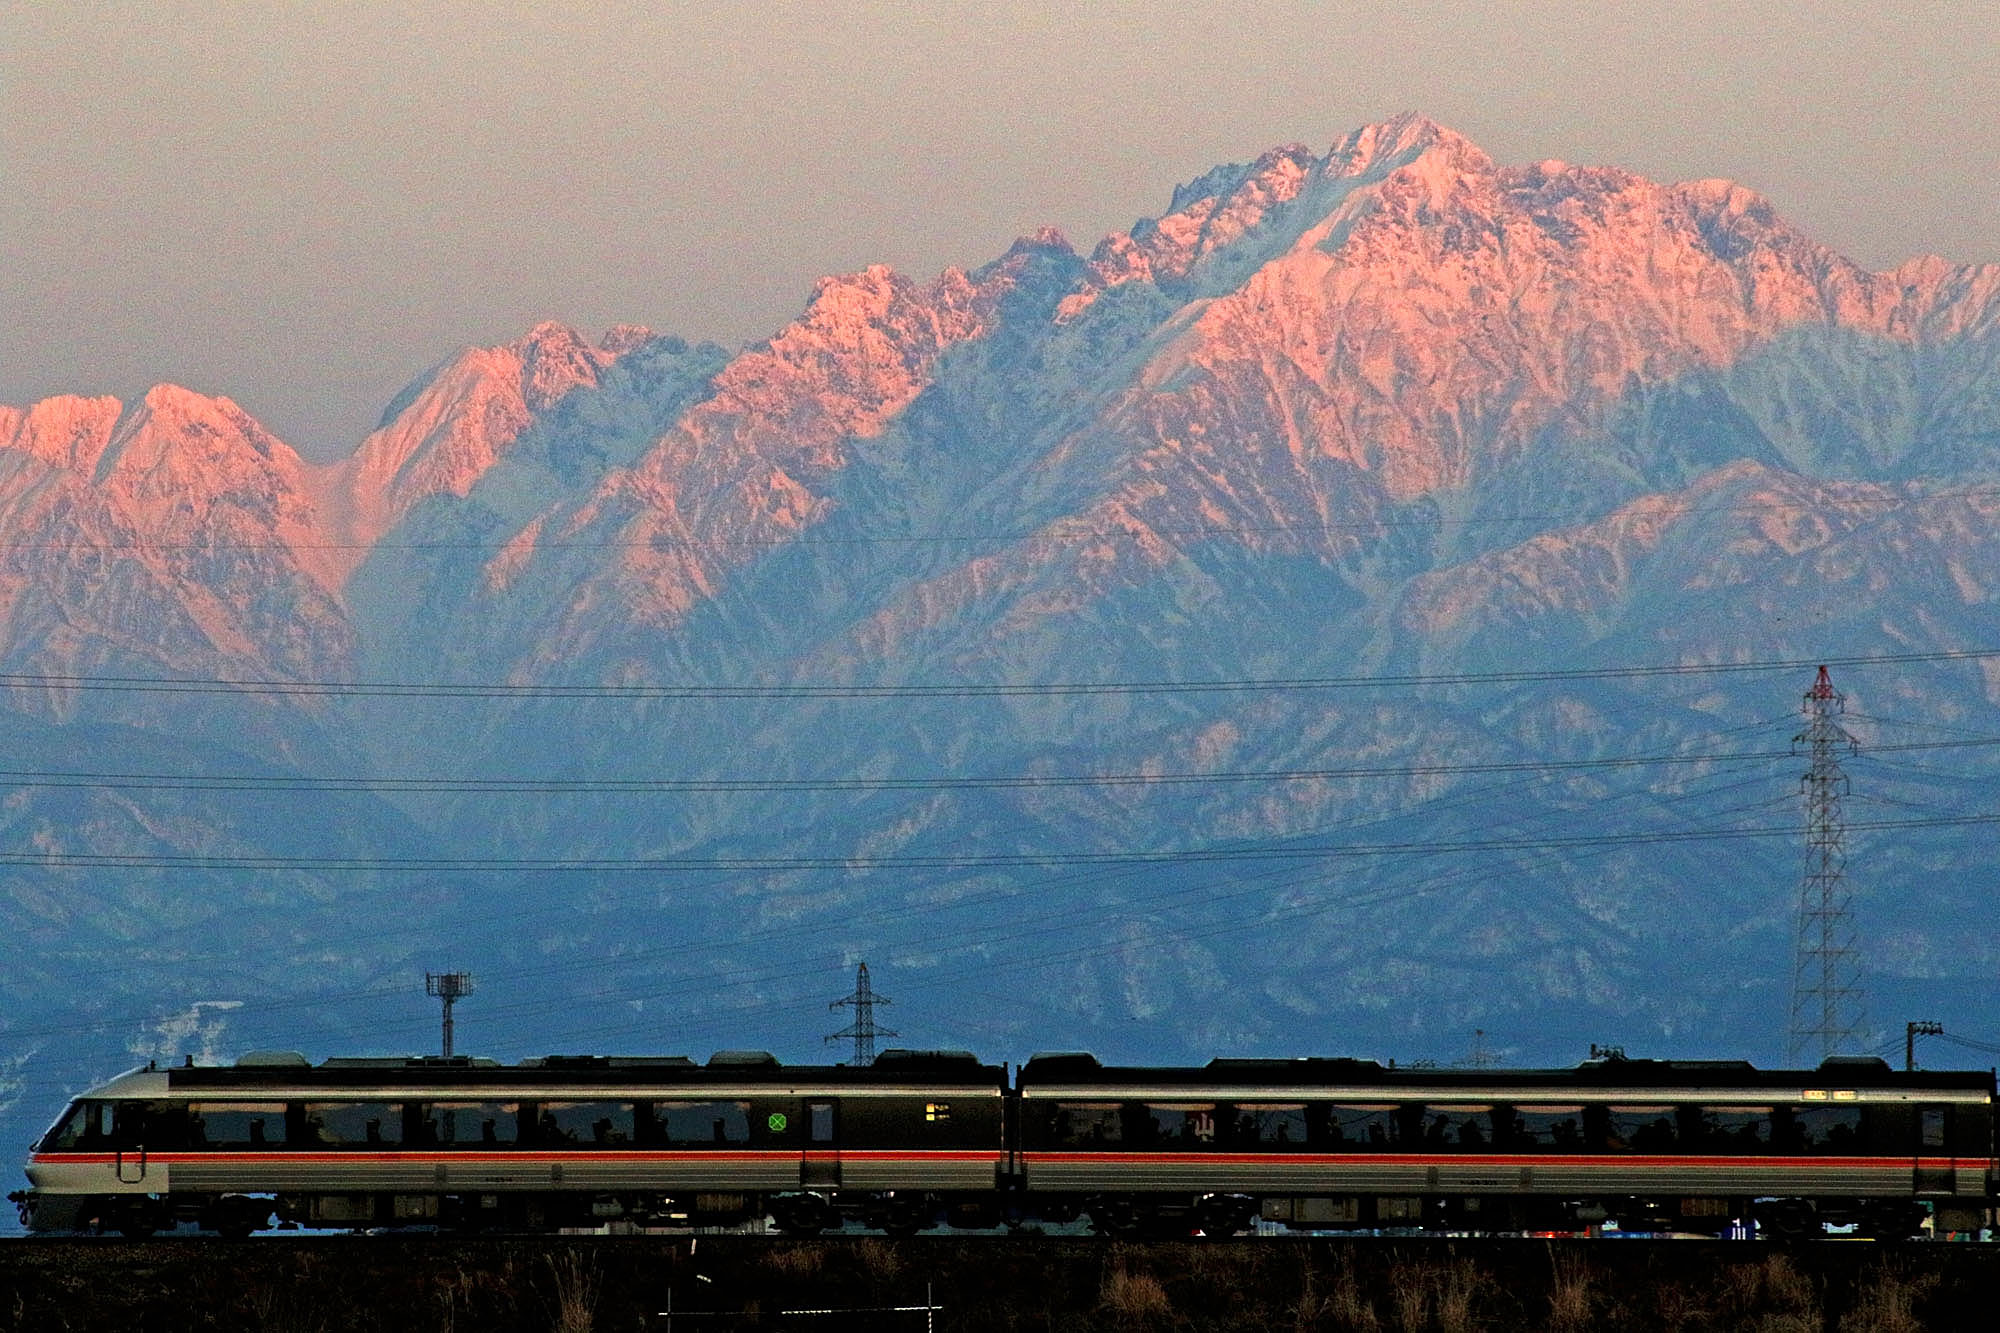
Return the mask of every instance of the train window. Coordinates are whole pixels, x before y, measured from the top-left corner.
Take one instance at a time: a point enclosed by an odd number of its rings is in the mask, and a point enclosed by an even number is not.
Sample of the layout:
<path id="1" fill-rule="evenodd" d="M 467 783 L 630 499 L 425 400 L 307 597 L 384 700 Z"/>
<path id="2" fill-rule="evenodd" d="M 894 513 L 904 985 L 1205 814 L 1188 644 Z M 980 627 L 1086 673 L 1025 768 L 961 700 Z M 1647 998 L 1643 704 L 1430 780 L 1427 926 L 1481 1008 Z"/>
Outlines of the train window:
<path id="1" fill-rule="evenodd" d="M 545 1145 L 618 1146 L 631 1144 L 635 1137 L 635 1106 L 628 1102 L 591 1101 L 587 1102 L 548 1102 L 541 1105 L 537 1123 L 537 1141 Z"/>
<path id="2" fill-rule="evenodd" d="M 1118 1145 L 1124 1141 L 1122 1107 L 1120 1103 L 1059 1103 L 1053 1116 L 1052 1137 L 1056 1143 L 1064 1146 L 1085 1147 Z"/>
<path id="3" fill-rule="evenodd" d="M 1531 1105 L 1515 1107 L 1504 1135 L 1496 1124 L 1496 1139 L 1517 1151 L 1564 1152 L 1581 1151 L 1583 1146 L 1583 1107 L 1579 1105 Z"/>
<path id="4" fill-rule="evenodd" d="M 1923 1148 L 1942 1150 L 1946 1145 L 1946 1132 L 1945 1107 L 1924 1107 L 1921 1111 L 1921 1132 L 1920 1143 Z"/>
<path id="5" fill-rule="evenodd" d="M 1750 1153 L 1767 1149 L 1774 1144 L 1774 1111 L 1768 1107 L 1722 1106 L 1717 1107 L 1688 1108 L 1682 1117 L 1684 1146 L 1691 1151 L 1719 1153 Z"/>
<path id="6" fill-rule="evenodd" d="M 1494 1108 L 1484 1105 L 1445 1105 L 1427 1107 L 1423 1135 L 1425 1144 L 1475 1150 L 1492 1146 L 1489 1132 L 1491 1125 L 1489 1118 Z"/>
<path id="7" fill-rule="evenodd" d="M 1234 1108 L 1236 1129 L 1234 1142 L 1243 1145 L 1257 1145 L 1277 1148 L 1305 1146 L 1309 1137 L 1305 1104 L 1240 1104 Z"/>
<path id="8" fill-rule="evenodd" d="M 403 1141 L 403 1113 L 400 1103 L 351 1102 L 347 1103 L 306 1103 L 303 1109 L 307 1140 L 322 1146 L 343 1147 L 395 1147 Z"/>
<path id="9" fill-rule="evenodd" d="M 107 1102 L 84 1102 L 76 1105 L 67 1117 L 47 1135 L 39 1147 L 39 1151 L 71 1151 L 88 1150 L 110 1142 L 112 1122 L 111 1104 Z"/>
<path id="10" fill-rule="evenodd" d="M 189 1148 L 218 1148 L 249 1149 L 284 1145 L 286 1141 L 286 1109 L 283 1103 L 258 1103 L 199 1102 L 188 1104 L 186 1111 L 186 1137 Z"/>
<path id="11" fill-rule="evenodd" d="M 67 1117 L 38 1144 L 35 1151 L 96 1151 L 142 1147 L 173 1148 L 181 1147 L 182 1120 L 179 1107 L 167 1102 L 93 1101 L 77 1104 Z M 283 1106 L 272 1108 L 274 1114 L 282 1117 Z"/>
<path id="12" fill-rule="evenodd" d="M 1361 1150 L 1384 1148 L 1401 1143 L 1408 1118 L 1403 1108 L 1386 1104 L 1373 1105 L 1336 1105 L 1328 1108 L 1326 1133 L 1329 1146 L 1336 1149 Z"/>
<path id="13" fill-rule="evenodd" d="M 111 1146 L 118 1148 L 148 1147 L 158 1149 L 176 1149 L 185 1145 L 185 1129 L 184 1104 L 156 1101 L 119 1101 L 112 1104 L 112 1123 Z M 266 1103 L 263 1108 L 279 1122 L 276 1140 L 283 1141 L 285 1106 Z"/>
<path id="14" fill-rule="evenodd" d="M 1587 1106 L 1583 1113 L 1585 1147 L 1595 1151 L 1653 1153 L 1673 1150 L 1677 1142 L 1675 1108 L 1668 1106 L 1600 1106 Z"/>
<path id="15" fill-rule="evenodd" d="M 654 1120 L 667 1143 L 677 1146 L 704 1146 L 747 1142 L 750 1137 L 750 1103 L 737 1101 L 713 1101 L 709 1102 L 669 1102 L 653 1104 Z M 773 1132 L 782 1132 L 782 1123 L 773 1127 Z"/>
<path id="16" fill-rule="evenodd" d="M 1216 1143 L 1216 1109 L 1213 1103 L 1199 1104 L 1147 1104 L 1146 1109 L 1152 1128 L 1152 1141 L 1163 1146 L 1210 1147 Z"/>
<path id="17" fill-rule="evenodd" d="M 517 1140 L 518 1105 L 511 1102 L 464 1101 L 427 1103 L 417 1106 L 414 1137 L 418 1142 L 451 1147 L 512 1146 Z"/>
<path id="18" fill-rule="evenodd" d="M 1850 1105 L 1795 1108 L 1791 1113 L 1791 1143 L 1783 1145 L 1793 1150 L 1826 1155 L 1854 1154 L 1860 1151 L 1862 1144 L 1862 1118 L 1860 1106 Z"/>

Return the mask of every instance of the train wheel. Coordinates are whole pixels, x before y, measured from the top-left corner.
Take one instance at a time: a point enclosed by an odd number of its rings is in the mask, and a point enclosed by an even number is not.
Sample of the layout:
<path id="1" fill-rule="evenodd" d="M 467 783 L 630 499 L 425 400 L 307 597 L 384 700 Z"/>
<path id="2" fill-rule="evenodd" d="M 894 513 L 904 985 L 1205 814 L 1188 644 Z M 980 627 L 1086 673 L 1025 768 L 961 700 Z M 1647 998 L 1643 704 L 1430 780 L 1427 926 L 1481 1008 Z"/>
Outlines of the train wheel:
<path id="1" fill-rule="evenodd" d="M 824 1199 L 816 1195 L 801 1195 L 773 1201 L 771 1208 L 773 1220 L 779 1230 L 791 1235 L 800 1236 L 816 1235 L 838 1222 L 838 1217 Z"/>
<path id="2" fill-rule="evenodd" d="M 1798 1241 L 1824 1234 L 1812 1201 L 1800 1199 L 1774 1199 L 1758 1204 L 1755 1214 L 1756 1222 L 1774 1239 L 1785 1241 Z"/>
<path id="3" fill-rule="evenodd" d="M 931 1203 L 921 1195 L 911 1196 L 906 1195 L 887 1198 L 880 1201 L 875 1223 L 885 1233 L 894 1236 L 907 1236 L 916 1234 L 933 1224 L 935 1214 Z"/>
<path id="4" fill-rule="evenodd" d="M 270 1209 L 267 1202 L 242 1196 L 228 1196 L 218 1201 L 205 1220 L 207 1227 L 228 1239 L 242 1239 L 270 1225 Z"/>
<path id="5" fill-rule="evenodd" d="M 1119 1199 L 1095 1200 L 1088 1206 L 1088 1211 L 1094 1230 L 1099 1234 L 1118 1237 L 1131 1237 L 1140 1230 L 1142 1219 L 1136 1206 L 1128 1200 Z"/>
<path id="6" fill-rule="evenodd" d="M 1925 1213 L 1920 1204 L 1905 1200 L 1887 1200 L 1874 1203 L 1865 1209 L 1861 1220 L 1860 1229 L 1863 1234 L 1880 1241 L 1897 1242 L 1908 1240 L 1920 1234 Z"/>
<path id="7" fill-rule="evenodd" d="M 157 1233 L 161 1226 L 165 1206 L 144 1198 L 138 1198 L 112 1207 L 105 1215 L 101 1229 L 114 1231 L 129 1239 L 146 1239 Z"/>
<path id="8" fill-rule="evenodd" d="M 114 1228 L 120 1235 L 130 1239 L 141 1240 L 149 1238 L 156 1234 L 158 1227 L 156 1220 L 148 1214 L 134 1212 L 122 1218 L 116 1223 Z"/>
<path id="9" fill-rule="evenodd" d="M 1256 1201 L 1245 1196 L 1235 1195 L 1212 1195 L 1202 1199 L 1195 1212 L 1196 1224 L 1204 1235 L 1212 1237 L 1224 1237 L 1237 1234 L 1249 1228 L 1258 1210 Z"/>
<path id="10" fill-rule="evenodd" d="M 882 1230 L 888 1235 L 901 1237 L 914 1235 L 926 1229 L 930 1221 L 929 1214 L 918 1205 L 910 1205 L 892 1210 L 882 1221 Z"/>

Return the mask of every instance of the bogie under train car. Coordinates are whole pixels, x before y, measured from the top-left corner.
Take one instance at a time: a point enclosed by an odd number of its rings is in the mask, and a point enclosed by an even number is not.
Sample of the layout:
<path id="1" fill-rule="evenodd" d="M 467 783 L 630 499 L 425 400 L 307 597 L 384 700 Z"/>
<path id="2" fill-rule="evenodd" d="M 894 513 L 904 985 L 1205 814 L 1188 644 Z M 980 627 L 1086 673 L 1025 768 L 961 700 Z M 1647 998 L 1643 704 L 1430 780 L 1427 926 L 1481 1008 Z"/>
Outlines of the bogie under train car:
<path id="1" fill-rule="evenodd" d="M 1745 1063 L 1602 1059 L 1565 1071 L 1395 1069 L 1367 1061 L 1220 1059 L 1196 1068 L 1105 1067 L 1089 1055 L 1037 1055 L 1014 1076 L 967 1053 L 889 1051 L 869 1067 L 784 1066 L 764 1053 L 720 1053 L 703 1066 L 684 1058 L 551 1057 L 509 1065 L 467 1058 L 333 1059 L 316 1066 L 289 1052 L 248 1055 L 234 1066 L 135 1070 L 79 1097 L 34 1149 L 20 1206 L 31 1230 L 148 1233 L 185 1224 L 232 1235 L 271 1226 L 547 1230 L 619 1223 L 647 1226 L 730 1225 L 764 1218 L 795 1234 L 854 1224 L 895 1232 L 1088 1218 L 1101 1233 L 1228 1234 L 1260 1221 L 1298 1229 L 1572 1230 L 1614 1222 L 1628 1230 L 1722 1232 L 1754 1222 L 1764 1234 L 1803 1238 L 1836 1223 L 1884 1237 L 1984 1225 L 1996 1193 L 1992 1073 L 1900 1073 L 1878 1060 L 1832 1060 L 1810 1071 L 1760 1071 Z"/>

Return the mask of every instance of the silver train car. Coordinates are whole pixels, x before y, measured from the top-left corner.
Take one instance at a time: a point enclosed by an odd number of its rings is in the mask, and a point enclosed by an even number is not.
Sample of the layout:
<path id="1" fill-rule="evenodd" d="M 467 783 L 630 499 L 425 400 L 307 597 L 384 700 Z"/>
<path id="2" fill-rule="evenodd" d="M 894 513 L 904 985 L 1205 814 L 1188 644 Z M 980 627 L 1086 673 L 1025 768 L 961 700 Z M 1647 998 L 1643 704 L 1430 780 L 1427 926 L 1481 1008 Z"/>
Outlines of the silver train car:
<path id="1" fill-rule="evenodd" d="M 1043 1214 L 1088 1211 L 1102 1231 L 1144 1230 L 1177 1215 L 1205 1232 L 1236 1230 L 1257 1219 L 1313 1229 L 1422 1227 L 1460 1231 L 1565 1231 L 1614 1221 L 1629 1230 L 1724 1233 L 1754 1224 L 1765 1234 L 1804 1238 L 1834 1224 L 1886 1237 L 1912 1235 L 1928 1216 L 1935 1228 L 1970 1231 L 1989 1221 L 1995 1188 L 1994 1079 L 1992 1073 L 1901 1073 L 1877 1059 L 1835 1059 L 1808 1071 L 1760 1071 L 1745 1063 L 1606 1059 L 1561 1071 L 1393 1069 L 1369 1061 L 1219 1059 L 1202 1068 L 1106 1068 L 1088 1055 L 1037 1056 L 1018 1073 L 1014 1169 Z"/>
<path id="2" fill-rule="evenodd" d="M 315 1066 L 292 1053 L 253 1053 L 231 1067 L 144 1068 L 127 1073 L 77 1098 L 36 1146 L 26 1167 L 31 1189 L 15 1198 L 31 1231 L 100 1231 L 140 1237 L 187 1223 L 224 1235 L 244 1235 L 272 1224 L 361 1229 L 403 1226 L 543 1231 L 623 1220 L 647 1225 L 728 1224 L 766 1215 L 791 1232 L 811 1232 L 852 1217 L 890 1231 L 916 1230 L 945 1218 L 983 1221 L 1004 1173 L 1004 1071 L 961 1053 L 886 1052 L 870 1068 L 783 1066 L 763 1052 L 719 1053 L 703 1066 L 685 1058 L 549 1057 L 508 1066 L 476 1058 L 334 1059 Z"/>
<path id="3" fill-rule="evenodd" d="M 730 1225 L 764 1219 L 793 1234 L 857 1224 L 893 1232 L 1081 1219 L 1110 1234 L 1229 1234 L 1257 1223 L 1311 1230 L 1569 1231 L 1615 1223 L 1628 1230 L 1815 1236 L 1832 1224 L 1883 1237 L 1975 1229 L 1992 1221 L 1996 1179 L 1993 1075 L 1989 1072 L 1895 1072 L 1880 1060 L 1832 1060 L 1813 1070 L 1761 1071 L 1745 1063 L 1599 1059 L 1570 1070 L 1400 1070 L 1367 1061 L 1220 1059 L 1200 1067 L 1106 1067 L 1087 1054 L 1038 1055 L 1014 1074 L 964 1053 L 888 1051 L 870 1067 L 784 1066 L 765 1053 L 720 1053 L 701 1066 L 686 1058 L 551 1057 L 508 1065 L 464 1057 L 307 1061 L 289 1053 L 249 1055 L 233 1066 L 137 1069 L 77 1098 L 33 1150 L 19 1206 L 31 1231 L 145 1234 L 179 1226 L 236 1236 L 269 1226 L 539 1231 L 620 1223 L 642 1226 Z"/>

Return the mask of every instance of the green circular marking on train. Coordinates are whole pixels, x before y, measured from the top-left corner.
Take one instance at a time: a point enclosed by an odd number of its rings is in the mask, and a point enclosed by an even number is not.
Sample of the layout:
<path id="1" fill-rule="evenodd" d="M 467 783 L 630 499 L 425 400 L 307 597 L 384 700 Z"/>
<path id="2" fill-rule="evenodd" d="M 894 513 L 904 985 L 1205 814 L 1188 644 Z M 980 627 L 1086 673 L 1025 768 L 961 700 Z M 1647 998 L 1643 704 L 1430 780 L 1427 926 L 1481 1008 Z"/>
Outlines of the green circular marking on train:
<path id="1" fill-rule="evenodd" d="M 788 1128 L 788 1117 L 783 1113 L 772 1113 L 767 1120 L 767 1128 L 774 1133 L 782 1133 Z"/>

